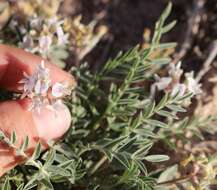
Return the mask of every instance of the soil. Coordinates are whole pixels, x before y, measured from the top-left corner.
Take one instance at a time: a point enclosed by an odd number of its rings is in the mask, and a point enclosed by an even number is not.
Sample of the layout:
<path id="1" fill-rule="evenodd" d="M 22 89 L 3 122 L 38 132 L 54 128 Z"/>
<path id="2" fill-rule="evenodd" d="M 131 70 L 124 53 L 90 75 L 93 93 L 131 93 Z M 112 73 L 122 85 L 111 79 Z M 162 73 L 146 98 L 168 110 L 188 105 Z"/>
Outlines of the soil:
<path id="1" fill-rule="evenodd" d="M 87 23 L 97 17 L 102 16 L 98 24 L 105 24 L 109 29 L 108 35 L 103 39 L 89 56 L 86 57 L 89 63 L 94 67 L 103 63 L 110 57 L 114 57 L 120 50 L 126 50 L 134 46 L 143 40 L 143 33 L 145 28 L 153 29 L 155 23 L 158 18 L 167 4 L 169 0 L 64 0 L 64 11 L 68 14 L 73 16 L 81 13 L 83 17 L 83 22 Z M 201 67 L 211 42 L 215 39 L 217 31 L 216 25 L 217 19 L 216 20 L 217 12 L 217 4 L 215 0 L 208 0 L 200 11 L 195 4 L 202 0 L 173 0 L 173 10 L 169 20 L 177 20 L 177 25 L 172 31 L 164 36 L 163 41 L 171 41 L 178 42 L 179 46 L 177 47 L 177 51 L 180 49 L 187 38 L 191 43 L 189 48 L 182 60 L 186 70 L 194 70 L 198 71 Z M 193 26 L 189 23 L 196 13 L 200 14 L 201 20 L 199 24 L 198 23 L 199 30 L 196 35 L 192 35 L 188 36 L 188 32 Z M 197 52 L 195 54 L 195 47 Z"/>

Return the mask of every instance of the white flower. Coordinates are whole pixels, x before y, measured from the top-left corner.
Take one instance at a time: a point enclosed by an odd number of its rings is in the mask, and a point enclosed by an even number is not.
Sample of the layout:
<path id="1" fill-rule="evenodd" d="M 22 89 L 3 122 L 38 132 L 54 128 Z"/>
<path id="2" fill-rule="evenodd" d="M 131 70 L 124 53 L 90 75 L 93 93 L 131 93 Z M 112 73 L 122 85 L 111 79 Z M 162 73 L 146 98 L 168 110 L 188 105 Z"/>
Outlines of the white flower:
<path id="1" fill-rule="evenodd" d="M 152 84 L 151 89 L 151 97 L 153 98 L 155 94 L 156 89 L 160 90 L 164 90 L 166 92 L 170 92 L 171 97 L 176 96 L 180 96 L 178 97 L 184 96 L 186 92 L 189 92 L 195 95 L 202 93 L 201 86 L 193 77 L 193 72 L 185 74 L 186 80 L 186 82 L 184 83 L 179 82 L 183 72 L 183 71 L 181 68 L 181 63 L 180 61 L 177 65 L 173 64 L 170 65 L 169 74 L 169 76 L 167 77 L 160 77 L 157 75 L 155 75 L 156 82 Z"/>
<path id="2" fill-rule="evenodd" d="M 32 19 L 30 19 L 30 24 L 31 28 L 38 30 L 40 30 L 42 26 L 43 21 L 42 18 L 36 16 Z"/>
<path id="3" fill-rule="evenodd" d="M 40 65 L 38 66 L 37 71 L 38 78 L 41 80 L 49 80 L 50 76 L 50 70 L 49 69 L 45 67 L 45 63 L 44 60 L 42 60 Z"/>
<path id="4" fill-rule="evenodd" d="M 68 85 L 67 83 L 62 83 L 64 84 L 57 82 L 52 87 L 52 83 L 50 77 L 50 71 L 49 69 L 45 67 L 44 61 L 42 61 L 40 65 L 37 67 L 36 72 L 32 75 L 30 76 L 25 73 L 24 74 L 25 78 L 20 81 L 19 83 L 23 84 L 23 93 L 21 97 L 22 98 L 28 97 L 32 100 L 32 104 L 29 109 L 29 110 L 34 111 L 35 110 L 40 113 L 41 108 L 44 107 L 54 111 L 60 104 L 61 102 L 61 98 L 63 97 L 71 94 L 71 90 Z M 52 96 L 51 98 L 50 93 L 50 91 Z"/>
<path id="5" fill-rule="evenodd" d="M 37 97 L 34 97 L 31 99 L 32 101 L 31 105 L 28 110 L 31 111 L 35 111 L 39 113 L 40 113 L 42 107 L 46 105 L 44 104 L 47 104 L 47 101 L 40 97 L 36 96 Z"/>
<path id="6" fill-rule="evenodd" d="M 26 96 L 31 97 L 33 96 L 33 92 L 35 85 L 37 81 L 37 79 L 36 75 L 28 76 L 24 71 L 24 76 L 25 78 L 18 82 L 21 84 L 25 84 L 23 86 L 23 93 L 21 97 L 21 98 L 25 98 Z"/>
<path id="7" fill-rule="evenodd" d="M 22 97 L 33 97 L 34 94 L 42 95 L 47 93 L 48 90 L 50 86 L 51 82 L 49 73 L 49 69 L 45 68 L 44 65 L 44 61 L 42 61 L 40 65 L 37 67 L 37 71 L 30 76 L 25 73 L 24 72 L 24 76 L 25 78 L 18 82 L 22 84 L 23 84 L 23 92 L 24 90 Z"/>
<path id="8" fill-rule="evenodd" d="M 181 62 L 178 62 L 177 65 L 173 64 L 170 64 L 169 74 L 173 79 L 174 80 L 177 82 L 179 82 L 180 78 L 183 73 L 183 70 L 181 68 Z"/>
<path id="9" fill-rule="evenodd" d="M 155 78 L 157 82 L 156 82 L 152 85 L 155 85 L 158 89 L 159 90 L 164 90 L 169 86 L 172 81 L 172 78 L 170 77 L 161 77 L 161 78 L 157 75 L 155 75 Z"/>
<path id="10" fill-rule="evenodd" d="M 63 24 L 65 22 L 63 20 L 59 20 L 57 16 L 55 16 L 47 20 L 47 23 L 48 27 L 52 27 L 53 26 L 57 27 Z"/>
<path id="11" fill-rule="evenodd" d="M 41 95 L 45 95 L 47 92 L 51 84 L 49 69 L 45 68 L 44 62 L 43 60 L 39 66 L 38 65 L 36 76 L 37 74 L 37 81 L 34 88 L 35 93 L 39 95 L 39 94 Z"/>
<path id="12" fill-rule="evenodd" d="M 34 44 L 33 40 L 31 36 L 27 34 L 27 36 L 26 34 L 23 38 L 22 44 L 21 42 L 21 47 L 28 51 L 31 51 L 34 46 Z"/>
<path id="13" fill-rule="evenodd" d="M 41 53 L 43 55 L 49 55 L 47 54 L 51 51 L 50 50 L 52 43 L 52 37 L 50 35 L 47 35 L 39 37 L 39 42 L 38 49 L 39 53 Z"/>
<path id="14" fill-rule="evenodd" d="M 157 75 L 154 76 L 154 77 L 156 81 L 156 82 L 151 85 L 150 96 L 152 98 L 154 97 L 156 92 L 156 88 L 159 90 L 166 90 L 168 88 L 172 81 L 172 78 L 170 77 L 160 77 Z"/>
<path id="15" fill-rule="evenodd" d="M 183 96 L 185 94 L 186 90 L 186 86 L 187 85 L 178 83 L 174 86 L 173 87 L 173 88 L 171 92 L 171 96 L 176 96 L 177 95 L 179 97 Z"/>
<path id="16" fill-rule="evenodd" d="M 68 41 L 69 34 L 65 34 L 63 30 L 62 25 L 64 22 L 64 20 L 58 20 L 58 17 L 55 17 L 51 18 L 47 20 L 47 24 L 49 28 L 53 27 L 55 28 L 58 40 L 58 45 L 63 46 L 61 45 L 65 45 L 69 42 Z"/>
<path id="17" fill-rule="evenodd" d="M 41 96 L 46 95 L 47 92 L 50 86 L 50 82 L 48 81 L 44 81 L 38 80 L 36 84 L 35 85 L 34 90 L 37 95 L 43 95 Z"/>
<path id="18" fill-rule="evenodd" d="M 56 31 L 57 33 L 58 41 L 58 45 L 63 46 L 67 44 L 68 42 L 68 40 L 69 34 L 64 34 L 64 32 L 61 26 L 58 26 Z"/>
<path id="19" fill-rule="evenodd" d="M 186 90 L 186 85 L 178 82 L 174 82 L 172 77 L 160 77 L 157 75 L 155 75 L 156 82 L 151 86 L 151 96 L 152 98 L 155 94 L 156 88 L 160 91 L 161 90 L 163 90 L 171 93 L 171 96 L 175 96 L 175 95 L 179 96 L 183 96 L 185 94 Z"/>
<path id="20" fill-rule="evenodd" d="M 71 94 L 71 90 L 67 84 L 55 83 L 52 87 L 52 96 L 56 97 L 57 98 L 63 97 L 64 96 L 69 95 Z"/>
<path id="21" fill-rule="evenodd" d="M 18 21 L 14 19 L 13 18 L 9 24 L 10 27 L 13 28 L 17 27 L 18 25 Z"/>
<path id="22" fill-rule="evenodd" d="M 187 87 L 188 91 L 192 93 L 194 95 L 200 94 L 202 93 L 201 84 L 197 84 L 199 83 L 194 79 L 193 75 L 195 74 L 192 72 L 188 73 L 185 74 L 185 75 L 187 82 Z"/>

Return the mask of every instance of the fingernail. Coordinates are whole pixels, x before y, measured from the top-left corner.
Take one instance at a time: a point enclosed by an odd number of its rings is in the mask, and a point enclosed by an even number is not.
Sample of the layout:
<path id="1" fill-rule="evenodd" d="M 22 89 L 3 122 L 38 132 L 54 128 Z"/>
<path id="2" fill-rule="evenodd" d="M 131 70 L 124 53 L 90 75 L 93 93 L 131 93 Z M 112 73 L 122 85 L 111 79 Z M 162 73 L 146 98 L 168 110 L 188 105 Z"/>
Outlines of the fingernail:
<path id="1" fill-rule="evenodd" d="M 46 108 L 42 108 L 40 112 L 41 113 L 35 112 L 33 114 L 33 119 L 35 123 L 38 133 L 39 138 L 48 141 L 52 139 L 57 139 L 61 137 L 69 128 L 71 123 L 71 115 L 68 109 L 65 105 L 61 103 L 55 110 L 56 111 L 52 111 Z"/>

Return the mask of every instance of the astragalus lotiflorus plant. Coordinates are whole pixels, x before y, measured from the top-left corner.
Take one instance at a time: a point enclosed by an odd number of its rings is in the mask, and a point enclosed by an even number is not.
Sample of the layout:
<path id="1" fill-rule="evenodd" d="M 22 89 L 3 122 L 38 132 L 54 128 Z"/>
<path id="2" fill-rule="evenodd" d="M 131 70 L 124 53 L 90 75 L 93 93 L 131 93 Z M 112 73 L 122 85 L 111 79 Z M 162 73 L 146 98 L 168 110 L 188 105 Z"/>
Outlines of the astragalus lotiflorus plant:
<path id="1" fill-rule="evenodd" d="M 108 61 L 100 70 L 93 72 L 88 68 L 88 64 L 84 64 L 71 68 L 70 72 L 77 79 L 77 86 L 68 97 L 64 100 L 70 109 L 73 119 L 71 128 L 63 139 L 59 143 L 48 142 L 50 149 L 42 153 L 40 142 L 31 157 L 25 152 L 28 147 L 28 136 L 20 147 L 16 147 L 16 131 L 9 137 L 2 132 L 0 134 L 1 141 L 5 142 L 10 147 L 16 150 L 17 155 L 21 156 L 27 161 L 22 166 L 18 166 L 0 179 L 1 190 L 17 189 L 21 190 L 36 189 L 86 190 L 113 190 L 117 189 L 130 190 L 173 189 L 200 189 L 207 188 L 215 179 L 215 156 L 211 160 L 205 155 L 196 156 L 192 153 L 189 157 L 183 156 L 183 151 L 176 147 L 176 142 L 184 143 L 190 139 L 185 135 L 190 133 L 194 136 L 200 136 L 204 126 L 209 125 L 212 119 L 198 120 L 179 113 L 186 112 L 186 107 L 191 105 L 191 100 L 194 96 L 202 93 L 201 86 L 194 79 L 193 73 L 182 74 L 181 63 L 176 64 L 170 64 L 170 57 L 161 56 L 165 50 L 175 47 L 176 43 L 160 43 L 161 36 L 173 28 L 175 22 L 164 24 L 171 11 L 171 4 L 169 4 L 156 24 L 152 40 L 148 48 L 136 47 L 124 53 L 120 53 L 117 57 Z M 160 68 L 169 71 L 163 76 L 158 75 Z M 192 167 L 189 174 L 184 174 L 184 169 Z M 181 158 L 175 162 L 174 155 Z"/>

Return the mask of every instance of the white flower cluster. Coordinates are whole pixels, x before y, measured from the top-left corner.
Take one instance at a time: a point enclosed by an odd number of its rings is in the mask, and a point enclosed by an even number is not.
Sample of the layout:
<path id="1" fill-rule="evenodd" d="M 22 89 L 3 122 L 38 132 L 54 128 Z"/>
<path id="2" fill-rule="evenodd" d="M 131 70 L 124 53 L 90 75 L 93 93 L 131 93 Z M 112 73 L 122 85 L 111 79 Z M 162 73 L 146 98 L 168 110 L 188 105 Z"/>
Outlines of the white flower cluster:
<path id="1" fill-rule="evenodd" d="M 157 88 L 159 90 L 165 90 L 163 91 L 168 92 L 173 96 L 177 95 L 181 97 L 182 96 L 186 93 L 192 93 L 192 95 L 196 95 L 202 93 L 201 86 L 194 78 L 194 74 L 193 72 L 187 73 L 185 75 L 185 79 L 184 83 L 181 83 L 181 77 L 183 73 L 183 71 L 181 68 L 181 63 L 180 61 L 177 65 L 173 64 L 170 65 L 169 72 L 168 71 L 169 75 L 168 77 L 160 77 L 157 75 L 155 75 L 156 82 L 151 86 L 151 96 L 153 97 Z"/>
<path id="2" fill-rule="evenodd" d="M 64 20 L 59 20 L 58 17 L 55 17 L 47 19 L 43 19 L 37 16 L 38 17 L 34 16 L 36 17 L 30 19 L 30 24 L 31 30 L 28 32 L 26 31 L 22 41 L 19 45 L 27 51 L 28 51 L 32 53 L 39 53 L 42 57 L 47 58 L 49 58 L 49 55 L 51 51 L 52 46 L 64 47 L 69 43 L 68 39 L 69 37 L 69 33 L 65 33 L 63 28 Z"/>
<path id="3" fill-rule="evenodd" d="M 28 110 L 36 110 L 39 114 L 42 107 L 45 107 L 49 109 L 54 110 L 61 102 L 61 98 L 64 98 L 63 97 L 71 94 L 71 90 L 68 84 L 60 83 L 58 82 L 53 85 L 52 85 L 50 77 L 50 73 L 49 69 L 45 67 L 44 61 L 41 62 L 41 63 L 34 74 L 30 76 L 25 73 L 24 74 L 25 78 L 18 82 L 23 85 L 22 87 L 23 93 L 21 97 L 22 98 L 29 97 L 32 101 L 32 103 Z"/>

